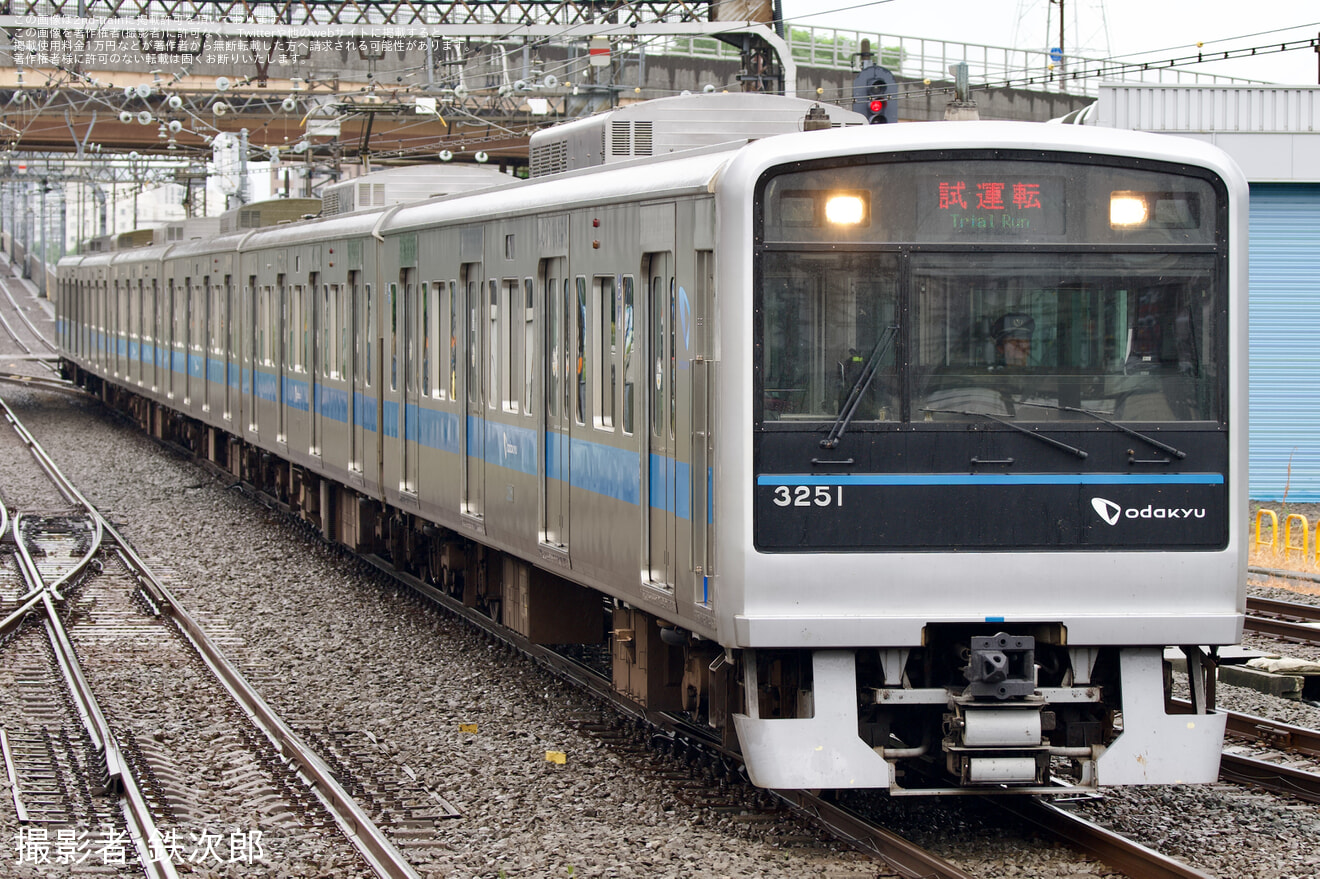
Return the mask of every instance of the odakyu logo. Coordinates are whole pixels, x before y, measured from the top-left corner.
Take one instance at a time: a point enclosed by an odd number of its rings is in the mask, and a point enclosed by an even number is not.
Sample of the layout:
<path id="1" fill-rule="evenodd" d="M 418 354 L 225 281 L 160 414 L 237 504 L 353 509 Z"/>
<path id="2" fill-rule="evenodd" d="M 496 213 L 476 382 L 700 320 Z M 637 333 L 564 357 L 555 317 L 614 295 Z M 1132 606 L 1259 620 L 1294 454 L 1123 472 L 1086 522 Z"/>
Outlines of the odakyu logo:
<path id="1" fill-rule="evenodd" d="M 1093 509 L 1108 525 L 1115 526 L 1121 518 L 1150 520 L 1159 519 L 1204 519 L 1206 515 L 1206 508 L 1189 508 L 1157 507 L 1150 505 L 1143 507 L 1124 507 L 1113 501 L 1100 497 L 1094 497 L 1091 501 Z"/>

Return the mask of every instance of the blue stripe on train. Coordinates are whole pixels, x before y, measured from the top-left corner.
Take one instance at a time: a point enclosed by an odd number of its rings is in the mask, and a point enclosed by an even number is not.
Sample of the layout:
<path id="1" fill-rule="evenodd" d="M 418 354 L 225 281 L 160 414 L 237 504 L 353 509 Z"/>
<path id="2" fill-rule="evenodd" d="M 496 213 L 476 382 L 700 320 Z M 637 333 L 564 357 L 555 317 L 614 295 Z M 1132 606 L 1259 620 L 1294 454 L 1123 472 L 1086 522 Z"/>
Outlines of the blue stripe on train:
<path id="1" fill-rule="evenodd" d="M 635 505 L 641 504 L 638 452 L 571 437 L 568 456 L 571 486 Z M 535 429 L 495 422 L 468 415 L 468 454 L 498 466 L 529 475 L 537 475 L 538 433 Z M 681 519 L 691 518 L 690 466 L 653 453 L 648 460 L 648 480 L 651 508 L 671 512 Z M 250 396 L 254 392 L 259 400 L 278 403 L 277 389 L 283 384 L 285 404 L 301 412 L 311 411 L 311 385 L 307 380 L 258 370 L 254 372 L 230 362 L 227 372 L 229 384 Z M 408 439 L 428 448 L 458 454 L 460 447 L 458 414 L 409 405 Z M 201 377 L 204 362 L 208 380 L 221 384 L 226 372 L 225 362 L 145 344 L 140 345 L 141 362 L 164 366 L 167 360 L 178 373 L 186 362 L 189 376 Z M 350 395 L 345 389 L 317 384 L 315 411 L 335 421 L 347 424 Z M 355 422 L 367 431 L 377 431 L 376 397 L 355 392 L 351 395 Z M 549 478 L 563 481 L 561 461 L 563 435 L 551 432 L 544 433 L 545 467 Z M 384 400 L 382 419 L 385 437 L 399 438 L 399 402 Z M 707 469 L 707 497 L 711 496 L 714 474 Z M 713 522 L 713 509 L 708 508 L 707 522 Z"/>
<path id="2" fill-rule="evenodd" d="M 838 474 L 828 475 L 806 474 L 760 474 L 757 478 L 757 485 L 824 486 L 842 485 L 899 486 L 922 485 L 1081 485 L 1128 484 L 1224 484 L 1224 475 L 1215 473 L 1195 473 L 1156 475 L 1103 473 L 1083 474 L 878 474 Z"/>

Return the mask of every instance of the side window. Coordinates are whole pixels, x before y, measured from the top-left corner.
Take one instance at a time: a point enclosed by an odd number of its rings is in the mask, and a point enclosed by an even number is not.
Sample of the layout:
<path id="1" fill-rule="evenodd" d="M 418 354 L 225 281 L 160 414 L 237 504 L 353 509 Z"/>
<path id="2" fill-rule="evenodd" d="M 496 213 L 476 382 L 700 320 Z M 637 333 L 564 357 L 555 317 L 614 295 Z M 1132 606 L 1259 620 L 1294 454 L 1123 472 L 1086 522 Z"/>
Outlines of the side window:
<path id="1" fill-rule="evenodd" d="M 652 279 L 652 309 L 650 330 L 651 334 L 651 355 L 654 359 L 655 381 L 651 383 L 651 377 L 648 373 L 648 382 L 652 388 L 651 392 L 653 397 L 651 408 L 652 419 L 651 428 L 652 435 L 658 438 L 662 436 L 665 414 L 662 382 L 664 371 L 663 357 L 667 311 L 662 294 L 664 281 L 658 276 Z"/>
<path id="2" fill-rule="evenodd" d="M 520 350 L 522 340 L 521 323 L 519 319 L 521 299 L 518 280 L 505 280 L 504 285 L 504 294 L 500 307 L 500 319 L 503 343 L 505 347 L 505 357 L 502 364 L 503 370 L 502 396 L 505 411 L 517 412 L 519 407 L 519 387 L 521 372 L 521 363 Z"/>
<path id="3" fill-rule="evenodd" d="M 495 279 L 490 279 L 488 283 L 489 299 L 489 332 L 488 337 L 490 349 L 489 370 L 489 397 L 487 402 L 488 408 L 496 408 L 497 400 L 500 396 L 498 366 L 501 354 L 498 327 L 498 299 L 499 285 Z"/>
<path id="4" fill-rule="evenodd" d="M 441 284 L 424 282 L 421 286 L 423 347 L 422 356 L 422 393 L 427 396 L 439 396 L 435 372 L 438 367 L 439 338 L 438 327 L 438 311 L 433 300 L 441 288 Z"/>
<path id="5" fill-rule="evenodd" d="M 331 304 L 331 285 L 322 285 L 321 310 L 321 335 L 322 343 L 319 358 L 322 377 L 329 377 L 331 373 L 331 366 L 335 361 L 332 345 L 336 337 L 332 324 L 333 316 Z"/>
<path id="6" fill-rule="evenodd" d="M 404 297 L 402 310 L 403 326 L 403 381 L 406 391 L 411 393 L 417 391 L 419 384 L 419 378 L 417 374 L 418 360 L 418 350 L 417 337 L 422 328 L 418 323 L 417 312 L 417 289 L 410 280 L 404 284 Z"/>
<path id="7" fill-rule="evenodd" d="M 365 294 L 364 298 L 366 337 L 365 354 L 366 362 L 362 373 L 367 387 L 372 386 L 375 367 L 374 355 L 376 338 L 376 318 L 372 284 L 364 285 Z"/>
<path id="8" fill-rule="evenodd" d="M 456 282 L 451 280 L 448 284 L 449 315 L 448 332 L 449 369 L 448 374 L 448 393 L 451 400 L 457 400 L 457 356 L 458 352 L 457 335 L 461 331 L 459 299 Z"/>
<path id="9" fill-rule="evenodd" d="M 390 283 L 387 288 L 387 303 L 386 307 L 389 317 L 390 341 L 390 369 L 389 390 L 396 391 L 398 387 L 398 284 Z"/>
<path id="10" fill-rule="evenodd" d="M 479 403 L 479 378 L 478 345 L 480 330 L 479 320 L 480 306 L 480 294 L 479 281 L 468 280 L 466 284 L 467 318 L 466 323 L 467 345 L 467 357 L 466 376 L 467 398 L 470 403 Z"/>
<path id="11" fill-rule="evenodd" d="M 586 412 L 586 366 L 585 361 L 587 321 L 587 285 L 585 277 L 578 276 L 576 280 L 575 339 L 576 401 L 575 421 L 578 425 L 585 424 Z"/>
<path id="12" fill-rule="evenodd" d="M 552 277 L 546 280 L 545 298 L 546 310 L 546 340 L 544 349 L 547 359 L 544 377 L 546 384 L 546 395 L 547 417 L 557 418 L 560 381 L 560 373 L 563 365 L 562 339 L 559 320 L 562 308 L 557 298 L 558 279 Z"/>
<path id="13" fill-rule="evenodd" d="M 634 355 L 634 324 L 635 284 L 633 276 L 624 276 L 622 280 L 623 288 L 622 338 L 623 352 L 623 398 L 622 425 L 624 433 L 633 435 L 635 428 L 635 414 L 636 359 Z"/>
<path id="14" fill-rule="evenodd" d="M 597 427 L 613 429 L 615 418 L 617 379 L 616 371 L 618 291 L 614 277 L 599 277 L 594 280 L 597 288 L 598 324 L 596 337 L 597 345 L 597 365 L 598 373 L 593 384 L 595 408 L 598 415 Z"/>
<path id="15" fill-rule="evenodd" d="M 532 278 L 524 278 L 523 331 L 522 361 L 523 365 L 523 411 L 529 416 L 533 414 L 533 394 L 535 309 L 535 286 Z"/>

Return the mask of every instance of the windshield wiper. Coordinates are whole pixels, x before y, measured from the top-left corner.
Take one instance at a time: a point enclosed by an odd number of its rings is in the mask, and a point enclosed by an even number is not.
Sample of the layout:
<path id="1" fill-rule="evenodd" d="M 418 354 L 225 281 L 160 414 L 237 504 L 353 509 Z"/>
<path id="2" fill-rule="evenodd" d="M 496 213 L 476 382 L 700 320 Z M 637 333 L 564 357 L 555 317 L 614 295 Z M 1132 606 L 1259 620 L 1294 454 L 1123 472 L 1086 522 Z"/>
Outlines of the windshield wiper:
<path id="1" fill-rule="evenodd" d="M 1145 442 L 1153 447 L 1172 455 L 1179 459 L 1185 459 L 1186 453 L 1171 446 L 1110 419 L 1092 410 L 1077 407 L 1021 401 L 1014 401 L 1014 405 L 1027 406 L 1035 408 L 1044 408 L 1081 413 L 1104 423 L 1126 434 Z"/>
<path id="2" fill-rule="evenodd" d="M 837 447 L 840 439 L 854 415 L 877 370 L 880 361 L 896 337 L 899 329 L 898 324 L 890 324 L 881 335 L 868 358 L 861 372 L 852 387 L 828 436 L 819 443 L 822 448 L 832 449 Z"/>
<path id="3" fill-rule="evenodd" d="M 1048 436 L 1015 424 L 1001 417 L 987 413 L 970 411 L 927 408 L 923 408 L 919 411 L 941 414 L 949 414 L 984 418 L 998 423 L 1043 442 L 1070 453 L 1081 459 L 1088 458 L 1088 453 L 1081 449 L 1067 444 Z"/>

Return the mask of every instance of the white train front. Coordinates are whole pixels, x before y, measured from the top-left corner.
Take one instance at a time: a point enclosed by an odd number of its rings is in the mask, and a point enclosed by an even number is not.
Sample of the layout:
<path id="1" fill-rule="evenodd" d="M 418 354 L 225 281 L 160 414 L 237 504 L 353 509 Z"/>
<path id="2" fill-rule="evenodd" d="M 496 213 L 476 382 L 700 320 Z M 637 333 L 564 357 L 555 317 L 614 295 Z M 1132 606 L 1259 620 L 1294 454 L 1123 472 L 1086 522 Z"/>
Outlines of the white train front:
<path id="1" fill-rule="evenodd" d="M 71 258 L 60 264 L 60 332 L 71 372 L 160 435 L 172 437 L 280 496 L 332 539 L 387 556 L 542 644 L 610 640 L 615 687 L 652 710 L 682 711 L 741 749 L 756 784 L 779 788 L 887 787 L 892 793 L 1049 789 L 1060 778 L 1085 786 L 1213 781 L 1226 719 L 1213 709 L 1213 649 L 1238 642 L 1242 623 L 1246 489 L 1246 182 L 1226 155 L 1195 141 L 1076 127 L 989 123 L 934 123 L 812 131 L 563 173 L 473 193 L 187 242 Z M 1167 704 L 1165 648 L 1183 648 L 1193 707 Z"/>

